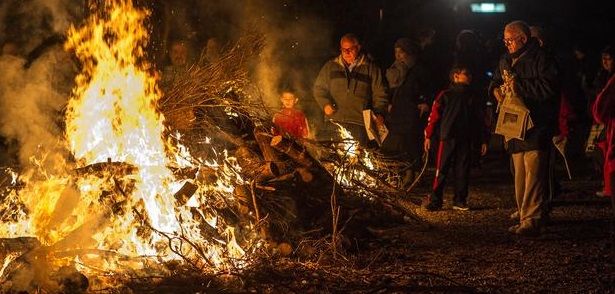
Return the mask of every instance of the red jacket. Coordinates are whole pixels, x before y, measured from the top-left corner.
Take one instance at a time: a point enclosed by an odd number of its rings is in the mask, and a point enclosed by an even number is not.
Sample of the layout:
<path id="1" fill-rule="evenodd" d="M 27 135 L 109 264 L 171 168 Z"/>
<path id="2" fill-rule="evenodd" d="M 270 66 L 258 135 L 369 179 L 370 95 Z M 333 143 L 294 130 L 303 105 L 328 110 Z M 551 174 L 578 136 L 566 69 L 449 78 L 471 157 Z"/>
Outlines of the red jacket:
<path id="1" fill-rule="evenodd" d="M 606 135 L 606 146 L 607 146 L 605 154 L 605 179 L 608 179 L 610 175 L 615 172 L 615 76 L 611 77 L 606 85 L 598 95 L 593 106 L 593 116 L 596 121 L 605 125 Z M 612 189 L 613 187 L 608 184 L 613 184 L 607 180 L 605 183 L 605 189 L 608 195 L 612 195 Z"/>
<path id="2" fill-rule="evenodd" d="M 273 120 L 278 132 L 283 133 L 287 133 L 296 138 L 305 138 L 309 135 L 309 131 L 306 118 L 303 112 L 300 110 L 292 108 L 282 108 L 279 112 L 274 115 Z"/>

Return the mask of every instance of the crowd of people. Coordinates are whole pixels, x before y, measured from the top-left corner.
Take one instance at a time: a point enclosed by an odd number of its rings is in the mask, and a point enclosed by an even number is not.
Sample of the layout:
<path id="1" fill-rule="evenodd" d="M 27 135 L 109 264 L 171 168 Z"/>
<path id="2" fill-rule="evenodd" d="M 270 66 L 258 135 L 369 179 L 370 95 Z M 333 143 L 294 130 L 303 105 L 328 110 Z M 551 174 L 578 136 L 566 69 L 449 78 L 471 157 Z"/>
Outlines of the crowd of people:
<path id="1" fill-rule="evenodd" d="M 495 67 L 490 70 L 473 45 L 478 38 L 472 31 L 464 30 L 457 36 L 457 50 L 449 74 L 449 86 L 434 92 L 430 87 L 429 62 L 421 58 L 422 44 L 407 38 L 399 38 L 394 45 L 395 61 L 384 72 L 362 48 L 362 44 L 355 34 L 346 34 L 340 38 L 340 54 L 323 65 L 313 86 L 313 95 L 327 121 L 343 126 L 363 148 L 373 148 L 374 143 L 369 141 L 363 112 L 369 109 L 376 124 L 386 126 L 389 134 L 379 147 L 379 152 L 410 161 L 420 160 L 424 151 L 435 155 L 435 174 L 431 193 L 425 199 L 421 207 L 428 211 L 442 210 L 444 189 L 449 169 L 453 169 L 454 187 L 453 210 L 468 210 L 468 180 L 472 159 L 486 154 L 489 140 L 496 126 L 497 108 L 488 105 L 502 105 L 511 92 L 529 113 L 529 126 L 525 126 L 522 137 L 505 138 L 504 147 L 511 157 L 517 209 L 510 217 L 518 222 L 508 230 L 513 234 L 526 235 L 540 234 L 543 224 L 549 220 L 550 203 L 558 183 L 553 173 L 557 147 L 564 146 L 570 135 L 570 122 L 574 120 L 576 136 L 582 137 L 581 141 L 587 142 L 588 133 L 583 126 L 593 126 L 600 129 L 595 138 L 589 138 L 589 146 L 598 146 L 593 152 L 598 154 L 604 177 L 604 189 L 596 195 L 611 197 L 614 172 L 613 102 L 615 90 L 613 58 L 613 47 L 607 47 L 602 52 L 602 67 L 594 78 L 586 67 L 586 57 L 581 49 L 576 50 L 576 67 L 569 66 L 555 55 L 540 28 L 530 26 L 522 21 L 515 21 L 506 25 L 503 32 L 503 40 L 506 50 Z M 296 128 L 308 130 L 304 115 L 299 111 L 288 112 L 295 105 L 284 102 L 284 108 L 274 119 L 279 131 L 301 138 L 309 134 Z M 299 117 L 289 128 L 288 119 L 281 123 L 281 116 Z M 488 71 L 493 72 L 491 79 L 484 73 Z"/>

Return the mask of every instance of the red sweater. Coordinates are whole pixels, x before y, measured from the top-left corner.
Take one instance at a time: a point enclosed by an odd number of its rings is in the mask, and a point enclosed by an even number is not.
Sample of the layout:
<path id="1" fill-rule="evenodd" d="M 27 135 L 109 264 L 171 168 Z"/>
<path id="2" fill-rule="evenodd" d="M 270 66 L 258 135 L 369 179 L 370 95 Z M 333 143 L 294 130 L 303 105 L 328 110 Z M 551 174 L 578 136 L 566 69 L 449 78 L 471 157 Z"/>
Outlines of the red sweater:
<path id="1" fill-rule="evenodd" d="M 300 110 L 292 108 L 282 108 L 279 112 L 274 115 L 273 120 L 278 132 L 283 133 L 287 133 L 296 138 L 305 138 L 309 135 L 309 131 L 306 118 L 303 112 Z"/>

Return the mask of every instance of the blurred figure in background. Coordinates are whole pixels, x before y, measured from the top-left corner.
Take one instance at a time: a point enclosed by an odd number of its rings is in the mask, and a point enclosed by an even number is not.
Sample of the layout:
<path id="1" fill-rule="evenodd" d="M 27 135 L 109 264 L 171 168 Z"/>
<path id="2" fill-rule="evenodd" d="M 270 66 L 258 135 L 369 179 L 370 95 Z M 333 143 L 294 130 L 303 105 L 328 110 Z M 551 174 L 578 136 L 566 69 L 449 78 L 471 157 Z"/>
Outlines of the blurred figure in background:
<path id="1" fill-rule="evenodd" d="M 222 47 L 219 40 L 216 38 L 209 38 L 207 41 L 205 49 L 205 57 L 207 62 L 211 64 L 216 62 L 220 59 L 222 52 Z"/>
<path id="2" fill-rule="evenodd" d="M 421 125 L 420 118 L 430 110 L 426 100 L 425 75 L 423 68 L 416 63 L 420 48 L 408 38 L 400 38 L 395 42 L 394 49 L 395 61 L 386 71 L 386 76 L 390 89 L 390 101 L 389 110 L 386 120 L 390 132 L 380 149 L 383 153 L 400 157 L 409 162 L 413 162 L 421 157 Z"/>
<path id="3" fill-rule="evenodd" d="M 613 190 L 615 183 L 615 76 L 612 76 L 598 96 L 593 106 L 593 116 L 596 121 L 605 125 L 605 150 L 604 175 L 604 180 L 605 182 L 603 195 L 611 198 L 614 210 L 615 208 L 615 197 Z"/>
<path id="4" fill-rule="evenodd" d="M 168 88 L 179 75 L 183 73 L 188 69 L 189 54 L 189 47 L 185 40 L 176 40 L 170 43 L 168 57 L 169 55 L 170 64 L 164 67 L 162 74 L 161 84 L 163 89 Z"/>
<path id="5" fill-rule="evenodd" d="M 596 173 L 605 175 L 609 172 L 605 168 L 608 163 L 606 159 L 608 152 L 607 127 L 604 123 L 604 120 L 596 120 L 596 115 L 594 115 L 594 124 L 588 140 L 588 146 L 592 144 L 596 146 L 591 152 L 594 163 Z M 605 87 L 610 79 L 615 75 L 615 47 L 611 46 L 608 46 L 602 50 L 601 59 L 601 67 L 593 83 L 592 91 L 589 98 L 590 108 L 594 114 L 596 109 L 595 102 L 598 95 Z M 604 176 L 603 189 L 595 193 L 598 197 L 609 196 L 606 192 L 609 182 Z"/>

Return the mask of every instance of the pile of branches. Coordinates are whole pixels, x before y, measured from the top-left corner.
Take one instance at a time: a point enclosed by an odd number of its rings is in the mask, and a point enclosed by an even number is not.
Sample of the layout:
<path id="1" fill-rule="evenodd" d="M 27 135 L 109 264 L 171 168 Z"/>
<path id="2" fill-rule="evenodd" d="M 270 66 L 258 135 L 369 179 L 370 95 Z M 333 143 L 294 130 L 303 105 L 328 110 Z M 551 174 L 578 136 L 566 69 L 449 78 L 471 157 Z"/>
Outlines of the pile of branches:
<path id="1" fill-rule="evenodd" d="M 389 180 L 390 171 L 369 167 L 361 160 L 349 160 L 343 146 L 347 143 L 343 140 L 329 141 L 297 140 L 287 136 L 275 136 L 272 132 L 271 114 L 266 109 L 258 91 L 251 81 L 249 71 L 265 44 L 265 36 L 255 31 L 247 31 L 233 46 L 229 46 L 218 61 L 211 63 L 203 56 L 176 79 L 160 102 L 160 109 L 164 113 L 170 127 L 183 133 L 183 141 L 197 156 L 208 156 L 208 151 L 202 149 L 198 142 L 213 141 L 213 145 L 224 148 L 237 157 L 244 177 L 253 184 L 248 187 L 238 187 L 236 193 L 259 222 L 267 222 L 266 236 L 275 242 L 296 243 L 307 237 L 304 232 L 316 232 L 320 236 L 330 236 L 333 247 L 339 247 L 341 238 L 333 237 L 341 232 L 350 219 L 358 217 L 357 210 L 370 211 L 370 219 L 389 211 L 387 217 L 418 220 L 414 213 L 415 205 L 405 197 L 407 193 L 397 184 Z M 351 175 L 361 173 L 361 178 L 350 176 L 350 182 L 340 183 L 341 174 Z M 187 118 L 193 118 L 190 123 L 183 122 Z M 400 173 L 409 167 L 400 167 Z M 194 117 L 185 113 L 195 113 Z M 322 211 L 331 211 L 327 215 Z"/>
<path id="2" fill-rule="evenodd" d="M 414 212 L 415 206 L 404 198 L 406 193 L 386 176 L 391 173 L 368 165 L 363 158 L 353 159 L 346 147 L 349 142 L 344 140 L 330 141 L 297 140 L 288 136 L 273 135 L 270 115 L 250 79 L 249 71 L 265 44 L 264 36 L 256 32 L 247 32 L 223 53 L 218 61 L 211 63 L 203 57 L 176 78 L 159 103 L 159 107 L 165 116 L 171 135 L 177 132 L 182 133 L 176 139 L 188 146 L 194 158 L 218 158 L 222 149 L 235 158 L 240 169 L 234 170 L 244 181 L 236 186 L 233 193 L 236 203 L 227 202 L 224 194 L 214 198 L 217 204 L 202 208 L 212 215 L 220 216 L 234 228 L 248 227 L 241 224 L 253 223 L 261 237 L 268 244 L 266 254 L 286 256 L 292 254 L 309 258 L 329 252 L 342 257 L 345 250 L 357 244 L 354 240 L 368 234 L 366 222 L 391 223 L 391 219 L 402 221 L 410 219 L 420 221 Z M 0 255 L 16 254 L 17 258 L 8 266 L 4 275 L 9 279 L 34 270 L 32 264 L 45 264 L 42 257 L 59 255 L 70 256 L 91 253 L 102 256 L 115 253 L 98 251 L 85 253 L 65 244 L 44 246 L 30 239 L 13 244 L 15 240 L 2 240 L 0 244 L 11 244 Z M 176 170 L 176 176 L 192 180 L 195 184 L 187 184 L 174 196 L 181 206 L 195 193 L 197 185 L 214 183 L 219 174 L 202 163 L 196 170 Z M 138 210 L 121 211 L 123 195 L 130 191 L 131 183 L 123 183 L 111 176 L 109 194 L 101 196 L 109 202 L 108 214 L 134 213 L 141 222 L 144 230 L 155 230 Z M 54 283 L 83 290 L 88 288 L 88 280 L 70 266 Z M 185 235 L 172 236 L 157 232 L 167 238 L 172 251 L 183 257 L 181 249 L 174 251 L 172 243 L 188 244 L 193 250 L 200 251 Z M 119 167 L 126 172 L 124 165 L 108 162 L 78 170 L 77 173 L 95 173 Z M 202 261 L 185 258 L 186 264 L 199 272 L 207 265 L 208 257 L 201 253 Z M 201 229 L 218 240 L 225 239 L 204 220 L 199 220 L 203 225 Z M 54 280 L 52 275 L 42 280 Z M 142 263 L 149 263 L 145 257 Z"/>

